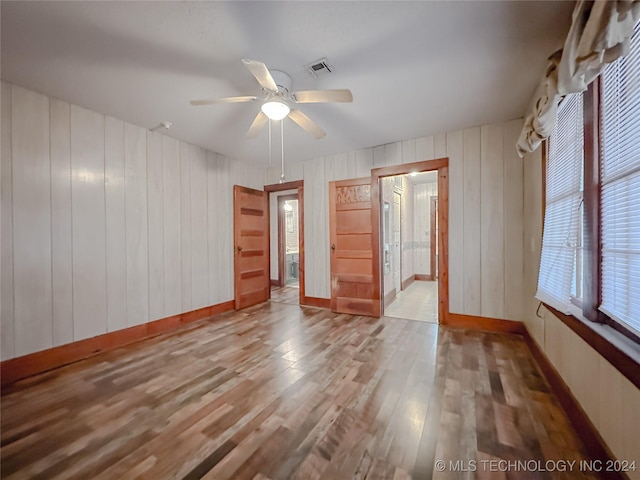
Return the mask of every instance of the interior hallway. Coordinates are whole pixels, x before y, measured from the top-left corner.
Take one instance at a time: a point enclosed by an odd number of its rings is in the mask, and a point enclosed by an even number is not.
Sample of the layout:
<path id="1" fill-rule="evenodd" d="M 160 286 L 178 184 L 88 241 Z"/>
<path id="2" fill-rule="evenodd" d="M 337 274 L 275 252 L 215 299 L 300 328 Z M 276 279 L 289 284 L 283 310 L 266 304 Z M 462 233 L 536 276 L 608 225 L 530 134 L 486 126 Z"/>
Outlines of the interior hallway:
<path id="1" fill-rule="evenodd" d="M 282 287 L 271 286 L 271 302 L 282 303 L 292 305 L 299 305 L 299 297 L 300 291 L 298 286 L 288 286 Z"/>
<path id="2" fill-rule="evenodd" d="M 388 317 L 402 318 L 438 324 L 438 286 L 437 281 L 413 281 L 406 289 L 399 292 L 391 304 L 384 308 L 384 315 Z"/>
<path id="3" fill-rule="evenodd" d="M 410 479 L 449 478 L 457 473 L 434 471 L 435 460 L 468 462 L 499 459 L 539 461 L 585 459 L 584 448 L 536 365 L 523 339 L 518 336 L 451 329 L 416 321 L 335 314 L 327 310 L 269 302 L 196 322 L 178 330 L 24 380 L 2 390 L 2 478 L 113 478 L 306 479 L 349 479 L 353 478 Z M 585 478 L 576 471 L 563 473 L 562 478 Z M 530 478 L 548 478 L 545 473 L 536 473 Z"/>

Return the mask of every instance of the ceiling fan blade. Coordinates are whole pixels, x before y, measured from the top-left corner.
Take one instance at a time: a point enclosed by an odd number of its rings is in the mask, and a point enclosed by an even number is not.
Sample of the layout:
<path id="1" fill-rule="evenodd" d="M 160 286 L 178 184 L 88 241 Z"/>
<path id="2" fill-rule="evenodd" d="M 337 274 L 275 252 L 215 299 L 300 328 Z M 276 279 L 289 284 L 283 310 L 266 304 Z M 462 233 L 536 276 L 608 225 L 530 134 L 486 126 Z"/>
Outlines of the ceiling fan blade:
<path id="1" fill-rule="evenodd" d="M 260 110 L 252 123 L 246 134 L 246 138 L 255 138 L 264 126 L 268 119 L 268 117 Z"/>
<path id="2" fill-rule="evenodd" d="M 340 102 L 353 102 L 353 97 L 351 91 L 347 89 L 336 89 L 332 90 L 319 90 L 299 91 L 294 93 L 293 95 L 297 103 L 317 103 Z"/>
<path id="3" fill-rule="evenodd" d="M 319 139 L 325 136 L 326 134 L 316 123 L 312 121 L 309 117 L 299 110 L 294 110 L 292 109 L 288 117 L 309 133 L 316 139 Z"/>
<path id="4" fill-rule="evenodd" d="M 247 59 L 243 59 L 242 61 L 250 71 L 262 87 L 268 90 L 272 91 L 277 92 L 278 90 L 277 86 L 271 74 L 265 64 L 261 62 L 254 60 Z"/>
<path id="5" fill-rule="evenodd" d="M 221 103 L 242 103 L 254 101 L 258 97 L 252 96 L 238 96 L 234 97 L 226 97 L 213 99 L 193 100 L 189 103 L 194 106 L 209 105 Z"/>

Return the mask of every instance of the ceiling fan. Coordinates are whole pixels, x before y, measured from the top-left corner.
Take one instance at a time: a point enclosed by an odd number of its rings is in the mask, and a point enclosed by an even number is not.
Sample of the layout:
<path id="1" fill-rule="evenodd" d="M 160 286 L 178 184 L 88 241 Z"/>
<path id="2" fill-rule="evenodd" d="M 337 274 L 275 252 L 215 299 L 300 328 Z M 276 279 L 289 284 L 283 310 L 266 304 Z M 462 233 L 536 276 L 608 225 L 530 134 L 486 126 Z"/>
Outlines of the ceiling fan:
<path id="1" fill-rule="evenodd" d="M 323 138 L 327 134 L 312 120 L 300 110 L 291 108 L 291 104 L 342 102 L 352 102 L 353 98 L 350 90 L 346 89 L 320 90 L 314 90 L 291 92 L 292 79 L 285 72 L 274 70 L 270 71 L 264 63 L 255 60 L 243 59 L 242 61 L 261 86 L 264 100 L 260 111 L 255 118 L 246 134 L 247 138 L 253 138 L 259 133 L 269 119 L 280 120 L 287 116 L 316 139 Z M 253 102 L 259 98 L 256 96 L 236 96 L 211 99 L 193 100 L 189 103 L 195 106 L 210 105 L 220 103 L 240 103 Z"/>

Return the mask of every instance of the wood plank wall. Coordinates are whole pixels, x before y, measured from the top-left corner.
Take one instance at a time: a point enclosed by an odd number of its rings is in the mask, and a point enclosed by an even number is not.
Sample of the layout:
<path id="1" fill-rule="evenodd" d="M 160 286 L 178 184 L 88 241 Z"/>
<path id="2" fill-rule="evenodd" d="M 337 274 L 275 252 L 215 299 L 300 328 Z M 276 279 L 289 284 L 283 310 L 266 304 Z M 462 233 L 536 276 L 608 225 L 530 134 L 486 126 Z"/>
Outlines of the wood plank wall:
<path id="1" fill-rule="evenodd" d="M 640 390 L 594 349 L 544 307 L 540 308 L 541 318 L 536 315 L 538 304 L 534 297 L 536 291 L 538 270 L 542 238 L 542 162 L 540 150 L 526 156 L 524 163 L 525 175 L 523 212 L 524 216 L 525 247 L 524 254 L 524 322 L 530 334 L 556 369 L 615 456 L 621 460 L 638 460 L 638 446 L 640 442 Z M 629 478 L 640 479 L 640 469 L 628 472 Z"/>
<path id="2" fill-rule="evenodd" d="M 218 225 L 231 225 L 231 188 L 234 183 L 257 188 L 253 167 L 131 124 L 12 85 L 2 83 L 2 360 L 233 299 L 232 238 L 230 229 L 220 229 Z M 369 176 L 371 168 L 450 156 L 450 250 L 461 255 L 450 255 L 450 312 L 516 320 L 521 319 L 523 278 L 522 163 L 512 149 L 521 121 L 515 120 L 299 162 L 287 162 L 285 172 L 287 180 L 305 180 L 306 234 L 306 286 L 309 297 L 329 298 L 328 181 Z M 280 172 L 276 166 L 265 172 L 264 184 L 277 183 Z"/>
<path id="3" fill-rule="evenodd" d="M 204 307 L 233 299 L 232 212 L 232 184 L 262 188 L 256 168 L 137 126 L 2 81 L 1 236 L 1 360 L 8 359 Z"/>
<path id="4" fill-rule="evenodd" d="M 305 264 L 307 296 L 330 298 L 329 261 L 329 217 L 326 208 L 329 181 L 369 176 L 371 168 L 414 162 L 448 156 L 450 160 L 449 259 L 450 293 L 450 312 L 455 313 L 513 320 L 522 320 L 524 249 L 522 212 L 523 198 L 523 161 L 516 155 L 514 146 L 522 123 L 521 119 L 508 122 L 481 126 L 444 134 L 433 135 L 391 144 L 297 162 L 292 158 L 285 165 L 286 180 L 305 180 L 305 246 L 307 254 Z M 281 175 L 278 167 L 267 169 L 264 184 L 276 183 Z"/>

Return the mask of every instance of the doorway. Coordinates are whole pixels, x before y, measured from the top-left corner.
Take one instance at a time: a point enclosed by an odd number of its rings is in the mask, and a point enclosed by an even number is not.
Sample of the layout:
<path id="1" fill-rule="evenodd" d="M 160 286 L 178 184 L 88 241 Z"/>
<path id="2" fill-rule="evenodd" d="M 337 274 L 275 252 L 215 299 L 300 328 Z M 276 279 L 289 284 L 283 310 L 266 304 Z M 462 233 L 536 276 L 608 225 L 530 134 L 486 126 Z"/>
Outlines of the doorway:
<path id="1" fill-rule="evenodd" d="M 278 196 L 278 287 L 286 287 L 299 288 L 299 240 L 298 233 L 299 229 L 298 224 L 298 193 L 290 195 L 284 195 Z"/>
<path id="2" fill-rule="evenodd" d="M 434 160 L 372 170 L 373 183 L 378 186 L 379 201 L 375 220 L 380 226 L 379 232 L 380 286 L 383 315 L 411 319 L 433 323 L 446 323 L 448 314 L 448 291 L 447 260 L 448 158 Z"/>
<path id="3" fill-rule="evenodd" d="M 396 291 L 400 291 L 402 288 L 402 249 L 401 226 L 402 217 L 401 208 L 401 193 L 395 190 L 393 193 L 392 237 L 393 241 L 391 262 L 393 266 L 393 284 Z"/>
<path id="4" fill-rule="evenodd" d="M 437 236 L 432 225 L 432 199 L 437 197 L 438 174 L 436 170 L 424 172 L 390 176 L 380 179 L 383 205 L 383 230 L 389 228 L 388 234 L 383 231 L 385 242 L 383 250 L 388 257 L 385 267 L 383 284 L 384 314 L 388 316 L 437 323 L 438 313 L 438 292 L 436 279 L 437 275 L 431 261 L 437 254 Z"/>
<path id="5" fill-rule="evenodd" d="M 304 259 L 304 216 L 303 185 L 302 180 L 265 186 L 265 191 L 269 192 L 270 256 L 270 268 L 271 302 L 299 305 L 305 304 Z"/>

